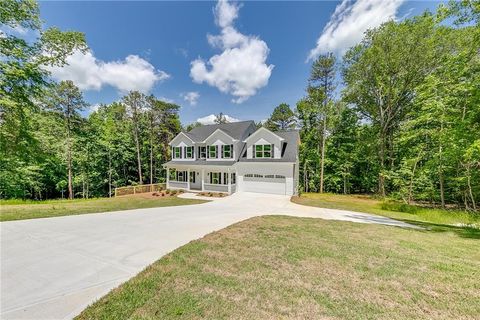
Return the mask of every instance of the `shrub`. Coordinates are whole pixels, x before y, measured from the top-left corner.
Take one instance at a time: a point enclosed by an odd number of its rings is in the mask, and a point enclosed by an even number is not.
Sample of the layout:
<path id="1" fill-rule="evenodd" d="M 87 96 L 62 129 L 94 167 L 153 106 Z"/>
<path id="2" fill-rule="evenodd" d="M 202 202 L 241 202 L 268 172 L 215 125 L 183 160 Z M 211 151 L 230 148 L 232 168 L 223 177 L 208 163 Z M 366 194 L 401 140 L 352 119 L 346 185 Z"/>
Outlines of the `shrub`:
<path id="1" fill-rule="evenodd" d="M 170 189 L 166 189 L 165 193 L 168 194 L 170 194 L 171 190 L 170 192 Z"/>

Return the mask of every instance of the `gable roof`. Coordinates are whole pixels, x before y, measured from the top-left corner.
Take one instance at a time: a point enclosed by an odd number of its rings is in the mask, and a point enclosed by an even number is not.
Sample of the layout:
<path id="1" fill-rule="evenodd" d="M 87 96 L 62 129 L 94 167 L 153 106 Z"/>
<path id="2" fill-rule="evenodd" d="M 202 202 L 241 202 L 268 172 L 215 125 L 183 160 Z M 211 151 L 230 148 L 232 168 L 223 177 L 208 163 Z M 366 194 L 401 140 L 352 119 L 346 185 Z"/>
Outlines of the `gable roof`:
<path id="1" fill-rule="evenodd" d="M 260 127 L 253 133 L 244 140 L 244 142 L 246 142 L 250 139 L 252 138 L 260 132 L 263 131 L 265 131 L 272 135 L 276 137 L 281 141 L 285 140 L 284 139 L 283 137 L 277 134 L 277 132 L 272 131 L 264 127 Z"/>
<path id="2" fill-rule="evenodd" d="M 230 136 L 234 139 L 238 140 L 242 140 L 248 133 L 248 128 L 252 125 L 254 125 L 254 121 L 245 121 L 229 123 L 208 125 L 203 125 L 195 128 L 185 133 L 189 138 L 196 142 L 202 142 L 214 132 L 219 129 L 224 132 Z"/>
<path id="3" fill-rule="evenodd" d="M 262 159 L 257 158 L 247 159 L 245 149 L 242 151 L 242 155 L 239 161 L 242 162 L 296 162 L 298 155 L 298 149 L 300 141 L 300 136 L 298 130 L 292 130 L 288 131 L 275 131 L 274 133 L 283 139 L 284 139 L 281 152 L 282 157 L 279 159 L 266 158 Z"/>

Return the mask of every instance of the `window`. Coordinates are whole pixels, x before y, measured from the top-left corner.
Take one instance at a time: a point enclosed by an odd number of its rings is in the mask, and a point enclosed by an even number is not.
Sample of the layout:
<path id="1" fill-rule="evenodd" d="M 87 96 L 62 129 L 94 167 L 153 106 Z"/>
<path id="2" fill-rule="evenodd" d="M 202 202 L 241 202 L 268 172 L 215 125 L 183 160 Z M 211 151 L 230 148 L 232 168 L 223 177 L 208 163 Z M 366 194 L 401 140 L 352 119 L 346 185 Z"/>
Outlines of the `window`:
<path id="1" fill-rule="evenodd" d="M 208 157 L 211 158 L 217 158 L 218 156 L 217 157 L 218 146 L 208 146 Z"/>
<path id="2" fill-rule="evenodd" d="M 224 173 L 223 176 L 223 184 L 228 184 L 228 173 Z"/>
<path id="3" fill-rule="evenodd" d="M 232 153 L 233 145 L 223 145 L 222 148 L 222 158 L 232 158 Z"/>
<path id="4" fill-rule="evenodd" d="M 265 175 L 264 177 L 267 178 L 272 179 L 276 176 L 272 175 Z"/>
<path id="5" fill-rule="evenodd" d="M 195 171 L 191 171 L 190 173 L 189 180 L 191 183 L 195 183 L 196 176 L 196 172 Z"/>
<path id="6" fill-rule="evenodd" d="M 257 158 L 272 158 L 273 153 L 272 150 L 273 149 L 272 146 L 274 145 L 254 145 L 254 157 Z"/>
<path id="7" fill-rule="evenodd" d="M 220 172 L 214 172 L 210 173 L 210 184 L 220 184 L 221 174 Z"/>
<path id="8" fill-rule="evenodd" d="M 182 148 L 180 147 L 173 147 L 173 158 L 176 159 L 181 158 L 182 156 Z"/>
<path id="9" fill-rule="evenodd" d="M 231 176 L 231 182 L 232 184 L 236 184 L 236 173 L 232 173 Z"/>
<path id="10" fill-rule="evenodd" d="M 174 169 L 170 169 L 169 179 L 172 181 L 181 182 L 187 182 L 187 171 L 178 171 Z"/>
<path id="11" fill-rule="evenodd" d="M 194 151 L 194 147 L 192 146 L 188 146 L 186 147 L 185 148 L 185 158 L 187 158 L 192 159 L 193 157 Z"/>
<path id="12" fill-rule="evenodd" d="M 204 146 L 199 146 L 198 149 L 198 154 L 200 159 L 206 159 L 206 147 Z"/>
<path id="13" fill-rule="evenodd" d="M 177 177 L 176 181 L 181 182 L 187 182 L 187 171 L 177 171 Z"/>
<path id="14" fill-rule="evenodd" d="M 248 178 L 254 178 L 252 177 L 259 178 L 263 178 L 263 175 L 257 174 L 245 174 L 244 176 Z"/>
<path id="15" fill-rule="evenodd" d="M 275 175 L 275 178 L 280 179 L 285 179 L 285 176 L 281 175 Z"/>

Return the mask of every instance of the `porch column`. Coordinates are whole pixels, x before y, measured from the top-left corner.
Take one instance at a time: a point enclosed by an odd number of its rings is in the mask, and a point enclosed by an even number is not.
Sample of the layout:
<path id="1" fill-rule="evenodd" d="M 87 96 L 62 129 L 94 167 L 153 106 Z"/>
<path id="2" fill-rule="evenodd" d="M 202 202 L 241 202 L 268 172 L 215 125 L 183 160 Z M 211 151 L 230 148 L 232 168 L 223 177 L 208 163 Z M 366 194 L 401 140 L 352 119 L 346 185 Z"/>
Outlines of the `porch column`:
<path id="1" fill-rule="evenodd" d="M 202 168 L 201 181 L 201 191 L 204 191 L 204 178 L 205 174 L 203 173 L 205 173 L 205 169 Z"/>
<path id="2" fill-rule="evenodd" d="M 169 174 L 170 176 L 169 171 L 169 167 L 167 167 L 166 170 L 166 189 L 169 189 Z"/>
<path id="3" fill-rule="evenodd" d="M 192 189 L 190 187 L 190 168 L 188 168 L 187 171 L 187 188 L 188 190 Z"/>
<path id="4" fill-rule="evenodd" d="M 230 169 L 228 169 L 227 172 L 228 188 L 228 194 L 231 194 L 231 182 Z"/>

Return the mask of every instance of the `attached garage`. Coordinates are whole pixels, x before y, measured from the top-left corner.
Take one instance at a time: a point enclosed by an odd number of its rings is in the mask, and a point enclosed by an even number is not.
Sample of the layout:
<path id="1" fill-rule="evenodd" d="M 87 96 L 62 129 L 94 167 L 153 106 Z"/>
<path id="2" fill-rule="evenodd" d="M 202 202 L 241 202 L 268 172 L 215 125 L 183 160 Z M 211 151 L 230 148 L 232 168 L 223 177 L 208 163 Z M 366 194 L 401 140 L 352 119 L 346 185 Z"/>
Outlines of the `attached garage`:
<path id="1" fill-rule="evenodd" d="M 243 190 L 247 192 L 251 192 L 264 193 L 284 195 L 287 194 L 286 183 L 286 177 L 282 175 L 269 175 L 246 173 L 243 178 Z"/>

